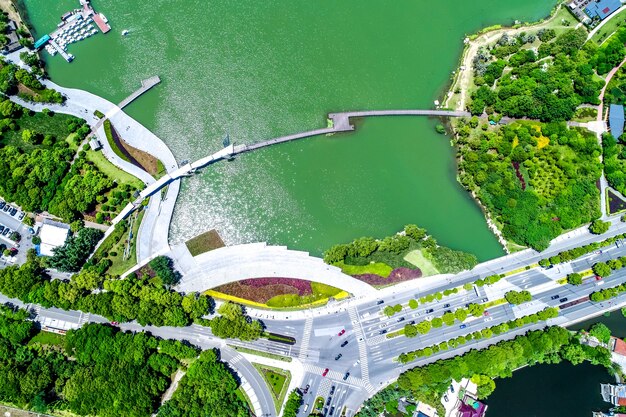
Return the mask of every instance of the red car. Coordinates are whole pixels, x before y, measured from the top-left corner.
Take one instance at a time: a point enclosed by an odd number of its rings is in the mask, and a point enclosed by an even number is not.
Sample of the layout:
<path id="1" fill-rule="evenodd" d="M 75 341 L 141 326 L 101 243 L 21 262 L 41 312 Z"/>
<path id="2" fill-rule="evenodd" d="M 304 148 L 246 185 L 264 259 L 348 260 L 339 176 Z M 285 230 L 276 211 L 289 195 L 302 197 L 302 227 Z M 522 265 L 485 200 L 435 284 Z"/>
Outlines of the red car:
<path id="1" fill-rule="evenodd" d="M 595 275 L 595 280 L 598 281 L 602 280 L 602 277 L 598 275 Z"/>
<path id="2" fill-rule="evenodd" d="M 323 371 L 322 376 L 324 376 L 324 377 L 328 374 L 329 370 L 328 368 L 327 368 Z"/>
<path id="3" fill-rule="evenodd" d="M 113 320 L 110 324 L 114 326 L 118 326 L 119 324 L 119 322 L 114 321 Z"/>
<path id="4" fill-rule="evenodd" d="M 489 311 L 485 310 L 483 314 L 485 315 L 483 316 L 489 316 L 490 312 L 489 314 Z"/>
<path id="5" fill-rule="evenodd" d="M 342 329 L 338 334 L 338 336 L 341 336 L 346 333 L 345 329 Z"/>

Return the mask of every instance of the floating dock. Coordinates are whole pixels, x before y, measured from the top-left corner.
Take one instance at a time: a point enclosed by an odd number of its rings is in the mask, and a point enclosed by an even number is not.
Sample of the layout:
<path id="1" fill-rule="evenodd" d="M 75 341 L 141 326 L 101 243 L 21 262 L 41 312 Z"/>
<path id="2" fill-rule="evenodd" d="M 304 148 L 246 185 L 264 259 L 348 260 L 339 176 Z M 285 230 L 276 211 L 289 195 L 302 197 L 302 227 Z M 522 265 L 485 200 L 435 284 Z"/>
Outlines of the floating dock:
<path id="1" fill-rule="evenodd" d="M 55 40 L 51 39 L 49 42 L 52 47 L 57 50 L 58 53 L 68 62 L 72 62 L 74 58 L 75 57 L 71 54 L 70 54 L 65 51 L 59 46 Z"/>
<path id="2" fill-rule="evenodd" d="M 100 14 L 96 13 L 94 13 L 92 17 L 93 20 L 101 31 L 102 33 L 106 33 L 110 31 L 111 29 L 110 25 L 102 18 Z"/>

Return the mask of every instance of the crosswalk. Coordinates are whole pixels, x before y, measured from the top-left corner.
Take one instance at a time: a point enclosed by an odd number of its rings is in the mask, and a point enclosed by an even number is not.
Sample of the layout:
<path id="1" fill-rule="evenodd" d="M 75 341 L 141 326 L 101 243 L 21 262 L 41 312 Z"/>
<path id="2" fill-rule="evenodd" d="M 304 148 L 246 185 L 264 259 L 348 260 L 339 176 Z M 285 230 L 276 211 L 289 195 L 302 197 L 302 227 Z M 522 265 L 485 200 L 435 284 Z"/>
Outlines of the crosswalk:
<path id="1" fill-rule="evenodd" d="M 365 383 L 369 385 L 370 384 L 369 377 L 368 359 L 366 342 L 365 344 L 363 331 L 359 320 L 358 313 L 355 307 L 348 308 L 348 312 L 353 328 L 359 351 L 359 355 L 361 368 L 361 372 L 362 378 Z"/>
<path id="2" fill-rule="evenodd" d="M 308 317 L 305 322 L 302 340 L 300 348 L 300 351 L 298 356 L 300 360 L 304 360 L 307 356 L 313 324 L 313 317 Z"/>
<path id="3" fill-rule="evenodd" d="M 91 313 L 81 313 L 81 316 L 79 320 L 79 327 L 81 327 L 88 323 L 90 320 Z"/>

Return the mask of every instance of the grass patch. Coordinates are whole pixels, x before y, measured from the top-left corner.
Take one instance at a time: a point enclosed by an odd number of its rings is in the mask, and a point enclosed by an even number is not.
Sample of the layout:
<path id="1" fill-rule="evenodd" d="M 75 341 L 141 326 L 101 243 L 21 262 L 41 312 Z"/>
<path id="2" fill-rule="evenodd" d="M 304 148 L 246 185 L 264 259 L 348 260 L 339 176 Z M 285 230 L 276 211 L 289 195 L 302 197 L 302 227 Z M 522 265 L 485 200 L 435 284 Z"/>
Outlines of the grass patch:
<path id="1" fill-rule="evenodd" d="M 98 118 L 101 119 L 105 117 L 105 115 L 100 111 L 96 109 L 93 114 Z"/>
<path id="2" fill-rule="evenodd" d="M 312 294 L 308 295 L 288 294 L 277 295 L 268 300 L 265 304 L 269 307 L 279 308 L 303 306 L 324 303 L 331 297 L 335 297 L 343 292 L 341 290 L 331 286 L 319 283 L 311 282 Z"/>
<path id="3" fill-rule="evenodd" d="M 288 389 L 291 378 L 290 372 L 277 368 L 256 363 L 253 363 L 253 365 L 263 377 L 269 387 L 275 404 L 276 412 L 279 413 Z"/>
<path id="4" fill-rule="evenodd" d="M 261 351 L 256 350 L 244 347 L 229 345 L 232 348 L 239 352 L 246 353 L 253 355 L 259 356 L 282 361 L 287 362 L 292 362 L 292 357 L 284 356 L 267 352 Z"/>
<path id="5" fill-rule="evenodd" d="M 405 334 L 404 328 L 403 328 L 396 331 L 392 332 L 386 334 L 386 338 L 390 339 L 393 338 L 401 336 Z"/>
<path id="6" fill-rule="evenodd" d="M 619 28 L 623 26 L 626 22 L 626 9 L 612 16 L 608 22 L 601 28 L 595 33 L 591 39 L 599 44 L 605 41 Z"/>
<path id="7" fill-rule="evenodd" d="M 223 241 L 216 230 L 213 229 L 199 235 L 185 242 L 185 244 L 192 256 L 196 256 L 203 253 L 225 246 Z"/>
<path id="8" fill-rule="evenodd" d="M 597 109 L 595 108 L 587 107 L 583 107 L 578 109 L 577 108 L 574 118 L 571 120 L 575 121 L 580 122 L 587 122 L 591 121 L 596 120 L 597 116 Z"/>
<path id="9" fill-rule="evenodd" d="M 251 413 L 255 412 L 254 411 L 254 408 L 249 398 L 245 392 L 242 386 L 239 386 L 235 393 L 237 397 L 246 403 Z"/>
<path id="10" fill-rule="evenodd" d="M 366 265 L 349 265 L 342 262 L 340 262 L 334 265 L 338 267 L 346 274 L 349 275 L 374 274 L 387 278 L 393 270 L 393 268 L 386 264 L 381 262 L 373 262 Z"/>
<path id="11" fill-rule="evenodd" d="M 409 262 L 419 268 L 422 272 L 422 277 L 435 275 L 439 274 L 439 272 L 432 262 L 424 256 L 421 249 L 417 249 L 408 253 L 404 258 L 407 262 Z"/>
<path id="12" fill-rule="evenodd" d="M 41 331 L 31 339 L 28 343 L 28 345 L 38 344 L 45 345 L 49 345 L 63 347 L 65 344 L 65 336 L 55 333 L 45 331 Z"/>
<path id="13" fill-rule="evenodd" d="M 111 122 L 107 118 L 103 124 L 106 137 L 109 144 L 112 149 L 117 156 L 123 160 L 127 162 L 131 162 L 131 161 L 127 154 L 118 146 L 113 136 L 113 128 Z"/>
<path id="14" fill-rule="evenodd" d="M 119 183 L 124 183 L 129 184 L 139 189 L 144 189 L 144 183 L 140 180 L 132 175 L 118 168 L 106 159 L 102 152 L 90 150 L 86 152 L 86 159 L 92 162 L 98 169 L 110 178 L 115 180 Z"/>
<path id="15" fill-rule="evenodd" d="M 39 133 L 45 133 L 53 136 L 58 140 L 65 140 L 68 135 L 68 122 L 72 120 L 78 120 L 76 117 L 68 115 L 57 113 L 51 116 L 40 112 L 36 112 L 31 115 L 26 110 L 20 118 L 15 120 L 16 124 L 19 126 L 19 130 L 14 131 L 9 129 L 2 134 L 2 145 L 12 145 L 28 151 L 34 149 L 36 145 L 25 143 L 22 139 L 22 130 L 27 129 Z"/>
<path id="16" fill-rule="evenodd" d="M 133 221 L 129 255 L 126 260 L 123 257 L 125 247 L 125 243 L 128 237 L 128 230 L 122 236 L 113 246 L 109 254 L 109 258 L 112 262 L 112 264 L 108 271 L 109 274 L 116 275 L 120 275 L 136 265 L 137 261 L 136 248 L 136 242 L 138 230 L 144 215 L 144 210 L 131 216 L 136 216 Z M 112 253 L 116 253 L 116 255 L 112 257 Z"/>
<path id="17" fill-rule="evenodd" d="M 507 304 L 507 302 L 505 298 L 500 298 L 502 299 L 493 300 L 488 302 L 484 304 L 485 308 L 488 308 L 500 305 Z"/>

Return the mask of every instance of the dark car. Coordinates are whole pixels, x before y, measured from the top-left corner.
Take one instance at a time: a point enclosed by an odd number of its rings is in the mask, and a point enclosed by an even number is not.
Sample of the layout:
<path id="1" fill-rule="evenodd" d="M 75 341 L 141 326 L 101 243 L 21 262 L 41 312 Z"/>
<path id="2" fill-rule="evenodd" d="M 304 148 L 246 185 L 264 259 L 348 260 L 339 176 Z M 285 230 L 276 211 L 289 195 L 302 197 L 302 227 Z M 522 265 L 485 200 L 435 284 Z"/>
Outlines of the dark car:
<path id="1" fill-rule="evenodd" d="M 303 391 L 304 394 L 307 394 L 310 388 L 310 386 L 311 385 L 307 384 Z"/>
<path id="2" fill-rule="evenodd" d="M 4 231 L 5 227 L 1 225 L 0 226 L 0 233 L 2 233 Z"/>
<path id="3" fill-rule="evenodd" d="M 448 402 L 449 400 L 448 396 L 446 395 L 444 395 L 444 398 L 445 402 Z"/>
<path id="4" fill-rule="evenodd" d="M 18 210 L 16 208 L 12 208 L 10 212 L 11 216 L 15 216 L 17 214 Z"/>
<path id="5" fill-rule="evenodd" d="M 553 295 L 551 298 L 551 300 L 554 300 L 559 298 L 559 295 Z"/>
<path id="6" fill-rule="evenodd" d="M 485 303 L 488 302 L 488 297 L 487 299 L 486 297 L 482 299 L 481 302 Z"/>
<path id="7" fill-rule="evenodd" d="M 7 228 L 3 231 L 2 235 L 5 236 L 7 236 L 11 230 L 12 229 Z"/>
<path id="8" fill-rule="evenodd" d="M 9 211 L 11 207 L 9 205 L 5 205 L 2 209 L 4 212 L 8 212 Z"/>
<path id="9" fill-rule="evenodd" d="M 344 347 L 348 344 L 348 340 L 346 340 L 339 346 Z"/>
<path id="10" fill-rule="evenodd" d="M 327 399 L 326 404 L 326 406 L 329 406 L 332 400 L 332 397 L 329 396 Z"/>
<path id="11" fill-rule="evenodd" d="M 4 202 L 0 202 L 0 209 L 3 209 L 5 207 L 6 203 Z"/>
<path id="12" fill-rule="evenodd" d="M 397 322 L 401 322 L 405 320 L 405 317 L 400 317 L 397 321 Z"/>
<path id="13" fill-rule="evenodd" d="M 461 324 L 460 327 L 460 329 L 464 329 L 468 326 L 465 324 Z"/>
<path id="14" fill-rule="evenodd" d="M 335 391 L 335 386 L 333 386 L 335 385 L 331 386 L 330 393 L 330 395 L 333 395 Z"/>
<path id="15" fill-rule="evenodd" d="M 565 303 L 564 302 L 568 301 L 568 298 L 564 297 L 566 298 L 562 298 L 558 301 L 561 303 Z"/>
<path id="16" fill-rule="evenodd" d="M 20 221 L 24 219 L 25 215 L 25 212 L 21 212 L 18 218 Z"/>
<path id="17" fill-rule="evenodd" d="M 323 414 L 324 416 L 327 415 L 328 409 L 325 407 L 323 410 Z"/>
<path id="18" fill-rule="evenodd" d="M 445 313 L 443 314 L 447 313 L 451 313 L 453 312 L 449 309 L 443 312 Z"/>
<path id="19" fill-rule="evenodd" d="M 379 300 L 378 302 L 377 300 L 377 305 L 383 304 L 384 302 L 384 300 Z"/>
<path id="20" fill-rule="evenodd" d="M 417 321 L 413 320 L 408 324 L 414 325 L 417 323 L 415 322 Z"/>
<path id="21" fill-rule="evenodd" d="M 472 303 L 466 303 L 465 306 L 467 308 L 469 308 L 471 304 Z"/>
<path id="22" fill-rule="evenodd" d="M 445 308 L 449 308 L 450 306 L 449 302 L 448 304 L 447 302 L 446 305 L 445 303 L 443 307 Z"/>
<path id="23" fill-rule="evenodd" d="M 433 313 L 434 311 L 434 309 L 430 308 L 432 309 L 428 309 L 424 312 L 427 314 Z"/>
<path id="24" fill-rule="evenodd" d="M 335 408 L 333 405 L 330 410 L 329 415 L 332 416 L 334 412 Z"/>
<path id="25" fill-rule="evenodd" d="M 455 391 L 454 387 L 452 386 L 454 385 L 450 385 L 450 388 L 449 388 L 452 393 L 456 392 Z"/>
<path id="26" fill-rule="evenodd" d="M 387 330 L 385 329 L 383 329 L 378 333 L 382 335 L 383 334 L 387 333 Z"/>
<path id="27" fill-rule="evenodd" d="M 344 376 L 343 377 L 344 382 L 346 380 L 347 380 L 350 375 L 350 372 L 346 372 Z"/>
<path id="28" fill-rule="evenodd" d="M 342 356 L 342 355 L 340 352 L 335 358 L 336 361 L 340 359 Z"/>

